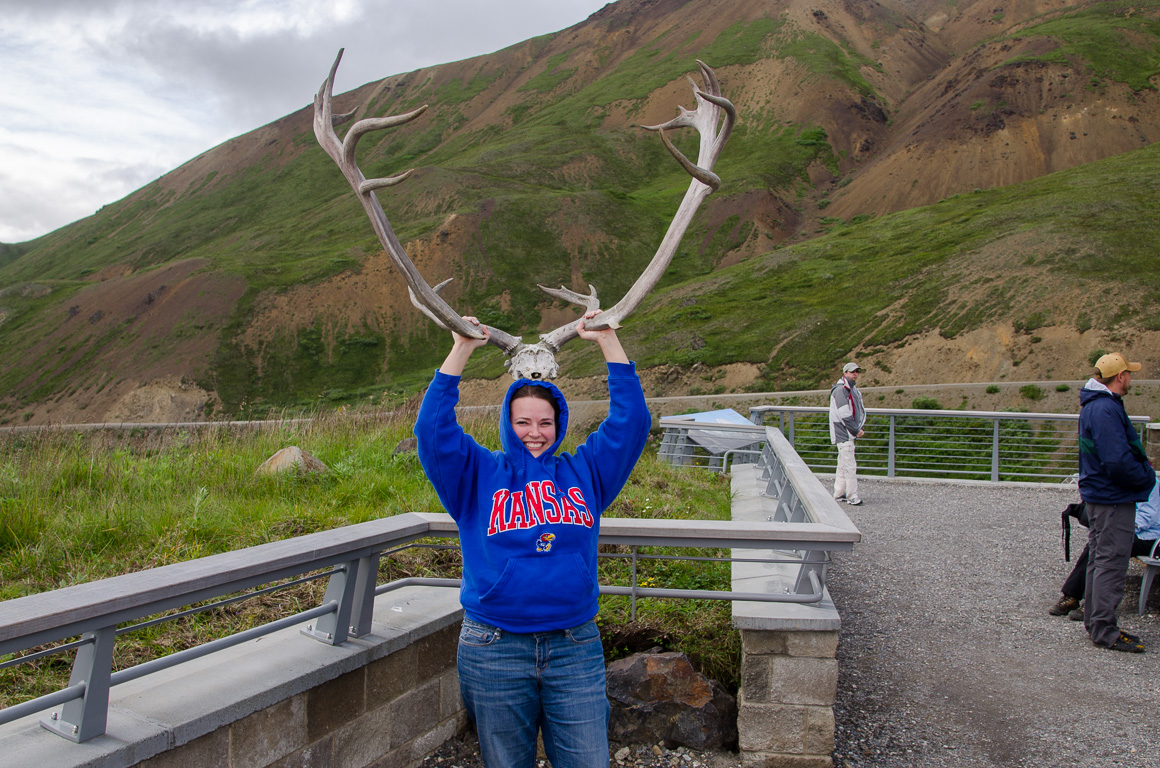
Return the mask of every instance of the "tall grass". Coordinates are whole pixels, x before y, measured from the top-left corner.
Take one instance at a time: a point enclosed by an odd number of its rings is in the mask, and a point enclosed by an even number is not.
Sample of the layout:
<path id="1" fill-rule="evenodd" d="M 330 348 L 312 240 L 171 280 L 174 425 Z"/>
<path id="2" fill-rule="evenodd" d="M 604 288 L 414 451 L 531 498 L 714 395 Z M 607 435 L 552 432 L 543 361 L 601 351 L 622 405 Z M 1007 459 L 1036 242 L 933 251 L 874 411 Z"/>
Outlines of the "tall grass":
<path id="1" fill-rule="evenodd" d="M 411 436 L 413 414 L 332 414 L 312 420 L 243 431 L 219 429 L 87 433 L 44 432 L 10 436 L 0 440 L 0 600 L 13 598 L 400 513 L 443 511 L 413 452 L 395 450 L 400 441 Z M 626 598 L 605 598 L 600 617 L 610 659 L 657 645 L 686 651 L 704 672 L 736 688 L 740 654 L 737 633 L 731 629 L 729 603 L 639 600 L 634 623 Z M 118 641 L 114 667 L 119 669 L 317 605 L 325 582 L 316 582 L 124 635 Z M 621 495 L 605 514 L 616 517 L 700 518 L 729 519 L 729 485 L 718 475 L 679 472 L 657 460 L 651 450 L 639 463 Z M 0 671 L 0 707 L 63 687 L 67 682 L 71 653 Z M 644 561 L 637 572 L 646 583 L 675 587 L 729 589 L 728 565 Z M 429 550 L 410 550 L 382 561 L 380 582 L 412 575 L 459 576 L 459 557 Z M 297 445 L 329 465 L 325 475 L 255 475 L 255 469 L 277 449 Z M 601 559 L 601 583 L 629 584 L 629 565 L 624 559 Z M 491 422 L 466 425 L 481 443 L 497 449 L 499 432 Z"/>

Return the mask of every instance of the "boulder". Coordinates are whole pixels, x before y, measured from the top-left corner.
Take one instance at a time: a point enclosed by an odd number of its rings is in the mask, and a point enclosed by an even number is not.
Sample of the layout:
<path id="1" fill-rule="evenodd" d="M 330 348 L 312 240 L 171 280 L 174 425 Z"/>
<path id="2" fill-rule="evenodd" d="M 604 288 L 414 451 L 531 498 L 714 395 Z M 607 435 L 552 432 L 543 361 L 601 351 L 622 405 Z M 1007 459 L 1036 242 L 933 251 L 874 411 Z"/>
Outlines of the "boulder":
<path id="1" fill-rule="evenodd" d="M 320 460 L 295 445 L 279 450 L 257 468 L 256 474 L 273 475 L 293 471 L 303 474 L 322 474 L 328 472 L 328 467 Z"/>
<path id="2" fill-rule="evenodd" d="M 682 652 L 645 652 L 610 663 L 606 671 L 608 695 L 611 705 L 610 740 L 620 743 L 664 743 L 667 747 L 684 746 L 697 750 L 729 748 L 737 742 L 737 702 L 721 684 L 698 673 Z"/>

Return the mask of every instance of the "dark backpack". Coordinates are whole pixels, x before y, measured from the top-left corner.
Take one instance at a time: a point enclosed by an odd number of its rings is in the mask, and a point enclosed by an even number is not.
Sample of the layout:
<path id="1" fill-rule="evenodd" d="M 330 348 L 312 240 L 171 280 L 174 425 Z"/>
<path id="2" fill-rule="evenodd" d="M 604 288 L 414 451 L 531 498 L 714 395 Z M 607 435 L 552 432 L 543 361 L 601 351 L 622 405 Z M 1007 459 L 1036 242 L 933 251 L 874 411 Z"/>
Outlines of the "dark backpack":
<path id="1" fill-rule="evenodd" d="M 1061 535 L 1064 551 L 1066 561 L 1070 561 L 1070 544 L 1071 518 L 1075 518 L 1078 523 L 1087 528 L 1089 524 L 1085 502 L 1068 504 L 1061 514 L 1062 531 Z"/>

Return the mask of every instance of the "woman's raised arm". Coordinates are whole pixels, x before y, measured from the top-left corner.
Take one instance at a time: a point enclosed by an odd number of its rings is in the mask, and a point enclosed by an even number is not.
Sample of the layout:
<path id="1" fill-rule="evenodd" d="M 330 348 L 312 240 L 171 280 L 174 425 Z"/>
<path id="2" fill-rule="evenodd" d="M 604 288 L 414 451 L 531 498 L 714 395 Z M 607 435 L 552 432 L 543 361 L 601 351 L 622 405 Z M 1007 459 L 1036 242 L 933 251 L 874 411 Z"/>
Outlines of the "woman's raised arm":
<path id="1" fill-rule="evenodd" d="M 452 331 L 453 341 L 452 349 L 438 370 L 444 374 L 454 376 L 461 376 L 472 353 L 478 348 L 487 344 L 490 337 L 490 333 L 487 327 L 482 325 L 474 316 L 464 316 L 464 319 L 479 327 L 483 335 L 482 339 L 469 338 Z"/>
<path id="2" fill-rule="evenodd" d="M 621 363 L 626 364 L 630 362 L 613 328 L 609 328 L 598 331 L 588 331 L 585 327 L 585 321 L 594 317 L 601 311 L 595 310 L 587 313 L 578 322 L 576 327 L 579 337 L 586 340 L 595 342 L 600 346 L 606 361 L 610 363 Z"/>

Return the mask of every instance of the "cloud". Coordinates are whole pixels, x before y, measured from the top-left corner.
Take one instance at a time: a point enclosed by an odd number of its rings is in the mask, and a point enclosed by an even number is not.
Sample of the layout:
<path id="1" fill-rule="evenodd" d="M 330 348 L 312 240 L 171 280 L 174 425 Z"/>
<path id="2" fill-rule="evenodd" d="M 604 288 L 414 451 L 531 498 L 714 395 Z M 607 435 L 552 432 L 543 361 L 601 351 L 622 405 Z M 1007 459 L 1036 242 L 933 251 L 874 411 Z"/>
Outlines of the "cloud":
<path id="1" fill-rule="evenodd" d="M 477 0 L 189 0 L 162 4 L 152 0 L 6 0 L 0 27 L 0 70 L 6 73 L 0 99 L 0 242 L 22 242 L 88 215 L 217 144 L 309 105 L 340 47 L 347 49 L 334 91 L 340 93 L 393 74 L 484 54 L 578 23 L 605 4 L 599 0 L 510 0 L 488 3 Z"/>

